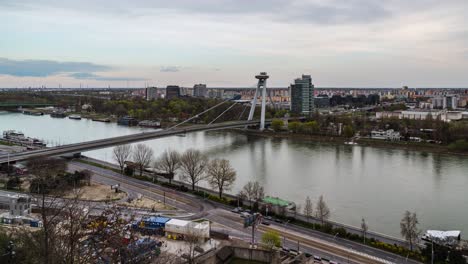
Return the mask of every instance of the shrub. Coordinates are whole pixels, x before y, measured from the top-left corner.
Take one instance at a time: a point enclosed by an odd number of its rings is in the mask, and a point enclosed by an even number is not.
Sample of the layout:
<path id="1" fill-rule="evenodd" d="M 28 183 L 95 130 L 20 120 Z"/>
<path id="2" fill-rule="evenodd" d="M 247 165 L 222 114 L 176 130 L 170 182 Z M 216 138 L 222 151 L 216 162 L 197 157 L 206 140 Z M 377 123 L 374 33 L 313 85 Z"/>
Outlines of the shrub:
<path id="1" fill-rule="evenodd" d="M 461 151 L 465 152 L 468 151 L 468 141 L 467 141 L 463 139 L 462 140 L 458 140 L 452 143 L 448 146 L 449 149 L 453 151 Z"/>

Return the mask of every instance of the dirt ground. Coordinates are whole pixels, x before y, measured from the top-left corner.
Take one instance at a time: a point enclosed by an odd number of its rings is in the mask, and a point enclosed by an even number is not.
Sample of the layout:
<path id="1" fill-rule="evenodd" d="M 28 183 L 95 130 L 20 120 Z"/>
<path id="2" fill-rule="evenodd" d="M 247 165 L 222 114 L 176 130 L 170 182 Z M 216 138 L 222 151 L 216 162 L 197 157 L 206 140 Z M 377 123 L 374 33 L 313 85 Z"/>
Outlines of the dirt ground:
<path id="1" fill-rule="evenodd" d="M 126 192 L 121 192 L 117 193 L 109 187 L 111 186 L 95 183 L 91 183 L 91 186 L 82 186 L 79 194 L 81 200 L 96 201 L 101 201 L 118 200 L 122 199 L 126 197 Z M 63 198 L 73 198 L 75 193 L 71 192 Z"/>
<path id="2" fill-rule="evenodd" d="M 146 197 L 144 197 L 139 200 L 135 199 L 129 203 L 130 202 L 119 203 L 120 205 L 133 207 L 140 208 L 150 209 L 159 210 L 173 210 L 174 208 L 170 206 L 166 205 L 165 206 L 162 202 L 153 200 Z"/>

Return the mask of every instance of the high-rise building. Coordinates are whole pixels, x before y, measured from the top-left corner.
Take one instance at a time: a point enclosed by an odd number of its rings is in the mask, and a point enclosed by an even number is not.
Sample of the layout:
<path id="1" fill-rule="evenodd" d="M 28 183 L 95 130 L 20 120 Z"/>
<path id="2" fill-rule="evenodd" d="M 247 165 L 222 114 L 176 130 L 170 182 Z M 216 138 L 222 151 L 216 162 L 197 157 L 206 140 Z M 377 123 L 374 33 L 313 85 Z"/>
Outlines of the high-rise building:
<path id="1" fill-rule="evenodd" d="M 291 97 L 291 111 L 295 113 L 303 114 L 308 115 L 312 114 L 314 110 L 314 85 L 312 84 L 312 80 L 310 75 L 302 75 L 302 78 L 295 79 L 295 83 L 290 85 L 291 93 L 290 91 Z"/>
<path id="2" fill-rule="evenodd" d="M 207 88 L 206 84 L 195 84 L 193 90 L 193 96 L 196 97 L 206 97 L 207 95 Z"/>
<path id="3" fill-rule="evenodd" d="M 179 98 L 181 94 L 180 87 L 178 86 L 172 85 L 168 85 L 166 89 L 166 97 L 164 98 L 168 99 Z"/>
<path id="4" fill-rule="evenodd" d="M 156 87 L 147 87 L 145 90 L 145 96 L 146 100 L 150 101 L 156 99 L 157 99 L 158 96 L 157 89 Z"/>

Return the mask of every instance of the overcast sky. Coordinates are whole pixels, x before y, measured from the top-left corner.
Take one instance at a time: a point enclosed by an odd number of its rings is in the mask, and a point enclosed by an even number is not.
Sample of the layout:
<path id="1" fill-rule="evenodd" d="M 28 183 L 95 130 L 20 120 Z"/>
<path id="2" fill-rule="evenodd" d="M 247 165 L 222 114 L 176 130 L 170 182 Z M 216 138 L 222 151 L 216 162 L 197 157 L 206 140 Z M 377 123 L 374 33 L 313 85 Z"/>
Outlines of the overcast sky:
<path id="1" fill-rule="evenodd" d="M 45 85 L 49 87 L 79 87 L 80 83 L 85 87 L 143 87 L 145 83 L 161 87 L 171 84 L 191 86 L 195 83 L 206 83 L 210 86 L 254 86 L 254 75 L 263 70 L 270 74 L 269 86 L 286 86 L 303 73 L 312 75 L 314 85 L 322 87 L 399 87 L 405 85 L 412 87 L 468 87 L 468 0 L 111 0 L 0 0 L 0 87 L 21 87 Z"/>

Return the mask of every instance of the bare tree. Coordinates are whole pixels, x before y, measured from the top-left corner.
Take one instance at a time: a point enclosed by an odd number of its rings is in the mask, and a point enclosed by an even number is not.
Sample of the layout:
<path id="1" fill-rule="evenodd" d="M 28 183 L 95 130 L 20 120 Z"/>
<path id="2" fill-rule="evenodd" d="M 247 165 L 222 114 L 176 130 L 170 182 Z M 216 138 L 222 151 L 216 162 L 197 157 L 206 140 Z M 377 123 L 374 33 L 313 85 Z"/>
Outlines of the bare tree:
<path id="1" fill-rule="evenodd" d="M 361 228 L 363 233 L 364 244 L 366 242 L 366 238 L 368 230 L 368 226 L 364 218 L 362 218 L 361 224 Z"/>
<path id="2" fill-rule="evenodd" d="M 208 158 L 199 151 L 192 149 L 188 149 L 181 157 L 181 166 L 180 168 L 182 172 L 182 179 L 192 185 L 192 190 L 195 190 L 195 186 L 197 183 L 205 178 L 205 173 L 206 167 L 208 163 Z"/>
<path id="3" fill-rule="evenodd" d="M 90 207 L 91 203 L 81 201 L 81 189 L 73 189 L 73 199 L 63 199 L 64 206 L 60 216 L 60 224 L 56 228 L 60 229 L 56 238 L 59 242 L 55 246 L 59 248 L 60 255 L 63 259 L 63 262 L 71 264 L 76 263 L 89 263 L 92 256 L 92 252 L 83 252 L 81 243 L 89 234 L 85 227 L 89 219 L 89 213 L 93 210 Z"/>
<path id="4" fill-rule="evenodd" d="M 173 150 L 166 150 L 159 158 L 155 163 L 155 169 L 161 170 L 165 172 L 166 172 L 167 176 L 164 176 L 168 179 L 170 184 L 173 178 L 174 179 L 176 171 L 180 168 L 181 164 L 181 156 L 177 151 Z"/>
<path id="5" fill-rule="evenodd" d="M 298 217 L 297 216 L 297 212 L 298 214 L 301 210 L 301 205 L 295 205 L 293 208 L 294 214 L 294 218 Z"/>
<path id="6" fill-rule="evenodd" d="M 184 239 L 188 246 L 187 247 L 187 251 L 186 256 L 189 264 L 195 263 L 195 252 L 196 247 L 200 245 L 202 243 L 203 239 L 200 233 L 196 230 L 190 230 L 185 236 L 184 234 Z"/>
<path id="7" fill-rule="evenodd" d="M 309 196 L 307 196 L 305 201 L 304 210 L 304 214 L 306 217 L 308 222 L 310 222 L 310 218 L 312 217 L 313 213 L 313 204 Z"/>
<path id="8" fill-rule="evenodd" d="M 28 169 L 35 177 L 32 182 L 30 191 L 35 193 L 42 223 L 43 235 L 39 237 L 42 241 L 37 242 L 41 249 L 43 263 L 47 264 L 56 262 L 53 252 L 57 242 L 56 238 L 58 233 L 57 226 L 60 221 L 60 215 L 65 206 L 59 199 L 59 192 L 65 190 L 65 188 L 61 188 L 59 184 L 63 184 L 58 176 L 58 174 L 66 172 L 67 164 L 63 159 L 39 158 L 28 161 Z"/>
<path id="9" fill-rule="evenodd" d="M 413 250 L 413 245 L 416 243 L 421 232 L 418 227 L 419 222 L 416 213 L 412 213 L 408 211 L 406 211 L 403 217 L 400 222 L 401 234 L 409 244 L 410 246 L 410 250 Z"/>
<path id="10" fill-rule="evenodd" d="M 222 198 L 223 191 L 228 190 L 231 188 L 236 179 L 236 172 L 231 166 L 229 161 L 225 159 L 215 159 L 210 162 L 207 168 L 208 179 L 209 183 L 213 188 L 218 188 L 219 198 Z"/>
<path id="11" fill-rule="evenodd" d="M 121 174 L 123 174 L 125 165 L 125 162 L 130 158 L 132 151 L 132 146 L 127 144 L 128 145 L 120 145 L 113 148 L 113 154 L 114 160 L 118 163 L 120 168 Z"/>
<path id="12" fill-rule="evenodd" d="M 133 153 L 133 158 L 138 167 L 140 172 L 140 176 L 142 176 L 144 169 L 148 167 L 150 165 L 153 158 L 153 150 L 149 147 L 143 144 L 139 144 L 135 146 Z"/>
<path id="13" fill-rule="evenodd" d="M 254 182 L 248 182 L 243 188 L 240 194 L 241 196 L 246 198 L 251 204 L 252 209 L 253 207 L 254 202 L 255 204 L 257 203 L 264 198 L 264 190 L 262 186 L 256 181 Z"/>
<path id="14" fill-rule="evenodd" d="M 330 211 L 328 207 L 328 206 L 324 200 L 323 195 L 321 195 L 317 203 L 316 210 L 316 215 L 321 221 L 322 225 L 323 225 L 325 220 L 327 220 L 330 216 Z"/>

